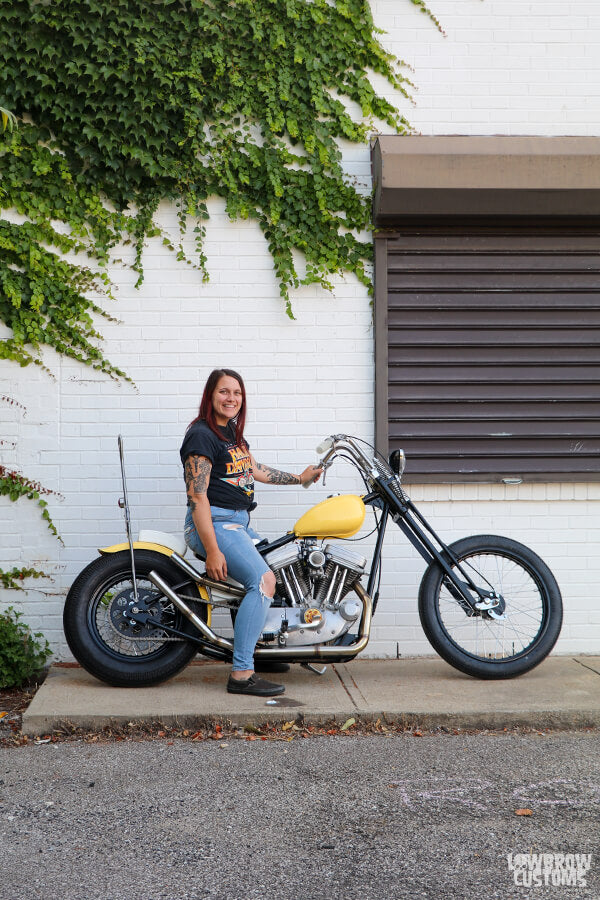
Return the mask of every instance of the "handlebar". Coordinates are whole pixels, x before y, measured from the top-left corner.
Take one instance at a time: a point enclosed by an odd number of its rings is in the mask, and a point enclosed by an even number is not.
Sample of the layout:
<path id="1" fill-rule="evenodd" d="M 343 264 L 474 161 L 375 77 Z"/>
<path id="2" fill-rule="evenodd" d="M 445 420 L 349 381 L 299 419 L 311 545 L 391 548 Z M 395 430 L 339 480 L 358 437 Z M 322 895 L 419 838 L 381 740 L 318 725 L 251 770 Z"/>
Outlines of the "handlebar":
<path id="1" fill-rule="evenodd" d="M 328 465 L 334 456 L 341 450 L 348 452 L 356 463 L 368 476 L 377 477 L 379 474 L 375 465 L 375 460 L 369 458 L 350 436 L 341 434 L 331 436 L 332 445 L 325 454 L 320 464 L 324 466 Z"/>
<path id="2" fill-rule="evenodd" d="M 325 439 L 316 449 L 318 453 L 323 455 L 318 464 L 325 473 L 337 455 L 342 451 L 350 456 L 355 465 L 370 479 L 379 477 L 381 472 L 374 459 L 370 459 L 356 443 L 352 437 L 344 434 L 337 434 Z M 316 477 L 302 485 L 307 488 L 316 481 Z"/>
<path id="3" fill-rule="evenodd" d="M 324 454 L 317 465 L 323 469 L 324 475 L 336 456 L 348 459 L 360 470 L 366 485 L 371 489 L 379 490 L 376 486 L 382 482 L 387 485 L 394 483 L 393 491 L 402 493 L 401 482 L 401 476 L 404 466 L 397 470 L 390 465 L 385 458 L 381 457 L 373 447 L 357 438 L 343 434 L 336 434 L 327 438 L 316 448 L 318 454 Z M 357 443 L 365 443 L 373 455 L 368 455 Z M 307 487 L 313 483 L 317 478 L 313 478 L 303 486 Z M 403 455 L 403 451 L 394 451 L 399 453 Z"/>

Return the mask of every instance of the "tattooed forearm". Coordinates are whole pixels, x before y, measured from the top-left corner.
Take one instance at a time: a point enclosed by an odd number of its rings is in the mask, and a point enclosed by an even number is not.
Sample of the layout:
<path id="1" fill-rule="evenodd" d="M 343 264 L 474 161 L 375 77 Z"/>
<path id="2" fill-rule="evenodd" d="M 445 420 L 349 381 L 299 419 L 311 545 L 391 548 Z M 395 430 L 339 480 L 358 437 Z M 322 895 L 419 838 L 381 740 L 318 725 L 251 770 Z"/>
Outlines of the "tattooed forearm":
<path id="1" fill-rule="evenodd" d="M 192 455 L 187 458 L 184 468 L 184 473 L 187 495 L 191 502 L 194 495 L 201 495 L 206 494 L 212 466 L 211 462 L 205 457 L 196 455 Z"/>
<path id="2" fill-rule="evenodd" d="M 299 475 L 284 472 L 259 463 L 256 467 L 258 471 L 262 472 L 266 477 L 267 482 L 273 484 L 285 485 L 300 484 L 301 482 Z"/>

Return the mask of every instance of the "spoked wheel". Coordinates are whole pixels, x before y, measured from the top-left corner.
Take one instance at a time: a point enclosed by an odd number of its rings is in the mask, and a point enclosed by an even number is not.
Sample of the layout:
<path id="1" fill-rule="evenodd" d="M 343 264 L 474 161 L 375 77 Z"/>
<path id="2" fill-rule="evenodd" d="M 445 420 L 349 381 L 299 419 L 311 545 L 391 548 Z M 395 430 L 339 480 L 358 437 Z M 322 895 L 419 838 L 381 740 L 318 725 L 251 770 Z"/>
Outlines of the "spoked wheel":
<path id="1" fill-rule="evenodd" d="M 497 593 L 492 608 L 473 612 L 455 596 L 456 590 L 441 568 L 435 562 L 429 566 L 422 580 L 419 595 L 419 614 L 426 636 L 439 655 L 454 667 L 467 674 L 484 679 L 499 679 L 517 676 L 534 668 L 549 654 L 559 635 L 562 622 L 562 601 L 559 587 L 548 567 L 532 550 L 517 542 L 503 537 L 484 535 L 461 539 L 450 546 L 460 565 L 478 587 Z M 454 566 L 458 578 L 464 582 L 464 575 Z"/>
<path id="2" fill-rule="evenodd" d="M 170 678 L 184 667 L 198 651 L 197 645 L 180 637 L 174 637 L 158 625 L 136 623 L 127 613 L 134 606 L 134 593 L 129 550 L 101 557 L 86 567 L 73 584 L 67 596 L 63 619 L 65 634 L 72 653 L 84 668 L 96 677 L 114 686 L 148 686 Z M 207 617 L 207 605 L 189 599 L 198 593 L 192 581 L 182 584 L 184 577 L 164 555 L 148 551 L 135 551 L 136 582 L 139 609 L 150 614 L 156 621 L 188 634 L 196 634 L 195 628 L 152 583 L 148 576 L 153 569 L 171 586 L 178 585 L 178 592 L 205 622 Z"/>

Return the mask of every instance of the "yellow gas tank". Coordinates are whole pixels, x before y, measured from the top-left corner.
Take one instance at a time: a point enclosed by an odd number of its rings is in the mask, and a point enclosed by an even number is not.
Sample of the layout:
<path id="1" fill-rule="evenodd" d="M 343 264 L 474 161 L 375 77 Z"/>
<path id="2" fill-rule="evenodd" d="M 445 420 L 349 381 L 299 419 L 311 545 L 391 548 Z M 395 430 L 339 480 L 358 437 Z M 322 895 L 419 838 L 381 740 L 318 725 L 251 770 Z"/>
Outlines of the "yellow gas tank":
<path id="1" fill-rule="evenodd" d="M 298 538 L 309 537 L 323 538 L 330 537 L 347 538 L 356 534 L 360 529 L 364 521 L 366 509 L 361 497 L 354 495 L 343 495 L 329 498 L 319 503 L 306 512 L 296 523 L 294 527 L 294 533 Z"/>

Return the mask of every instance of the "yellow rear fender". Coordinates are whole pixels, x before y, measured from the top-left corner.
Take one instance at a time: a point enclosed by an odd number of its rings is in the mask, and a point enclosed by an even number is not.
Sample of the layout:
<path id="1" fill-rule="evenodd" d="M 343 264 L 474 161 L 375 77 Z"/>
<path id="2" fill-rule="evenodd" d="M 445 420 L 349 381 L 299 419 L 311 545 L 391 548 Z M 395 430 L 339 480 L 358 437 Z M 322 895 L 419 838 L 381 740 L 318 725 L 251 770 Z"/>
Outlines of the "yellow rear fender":
<path id="1" fill-rule="evenodd" d="M 160 544 L 142 541 L 134 541 L 133 546 L 135 550 L 148 550 L 160 553 L 169 557 L 175 552 L 170 548 Z M 99 553 L 103 555 L 111 553 L 114 553 L 129 549 L 129 543 L 125 542 L 103 548 L 99 548 Z"/>
<path id="2" fill-rule="evenodd" d="M 168 557 L 172 556 L 174 551 L 170 548 L 160 544 L 142 541 L 134 541 L 133 546 L 134 550 L 147 550 L 159 553 Z M 99 554 L 104 555 L 129 550 L 129 543 L 125 542 L 103 548 L 99 548 Z M 203 585 L 196 583 L 199 595 L 207 602 L 210 602 L 210 596 L 207 590 Z M 208 623 L 210 626 L 211 612 L 211 608 L 209 605 L 208 612 Z"/>

